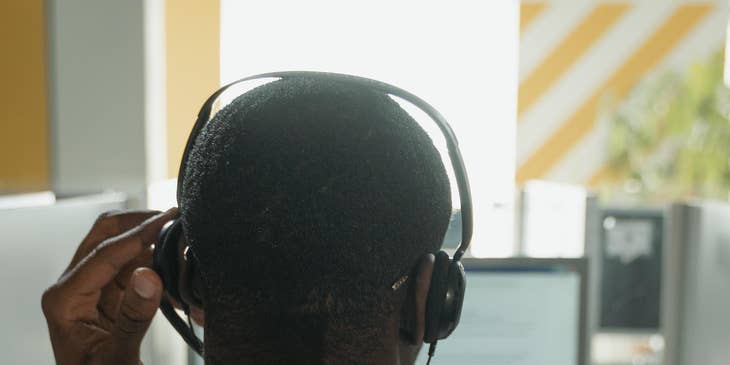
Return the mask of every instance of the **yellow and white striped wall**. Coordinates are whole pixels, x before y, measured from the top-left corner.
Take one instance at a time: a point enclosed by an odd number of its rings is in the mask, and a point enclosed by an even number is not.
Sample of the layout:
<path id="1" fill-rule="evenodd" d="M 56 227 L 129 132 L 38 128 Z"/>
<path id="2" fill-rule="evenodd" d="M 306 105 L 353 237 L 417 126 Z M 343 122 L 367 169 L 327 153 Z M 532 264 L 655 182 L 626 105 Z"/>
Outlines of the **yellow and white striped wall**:
<path id="1" fill-rule="evenodd" d="M 728 15 L 727 0 L 712 1 L 642 0 L 604 1 L 546 0 L 542 1 L 523 1 L 521 5 L 517 147 L 516 181 L 519 185 L 534 178 L 567 183 L 595 186 L 605 177 L 605 143 L 608 125 L 598 119 L 602 99 L 608 95 L 619 100 L 625 97 L 637 82 L 659 70 L 683 68 L 724 48 Z"/>

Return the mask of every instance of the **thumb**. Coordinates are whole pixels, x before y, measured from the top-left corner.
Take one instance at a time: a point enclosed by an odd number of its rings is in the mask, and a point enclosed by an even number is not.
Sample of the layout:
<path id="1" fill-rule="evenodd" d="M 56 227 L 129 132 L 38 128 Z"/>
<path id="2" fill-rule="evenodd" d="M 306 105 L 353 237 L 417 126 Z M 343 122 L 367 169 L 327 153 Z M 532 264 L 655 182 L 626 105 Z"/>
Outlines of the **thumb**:
<path id="1" fill-rule="evenodd" d="M 120 356 L 127 357 L 136 355 L 137 360 L 139 357 L 140 345 L 145 334 L 148 329 L 160 303 L 162 292 L 162 282 L 156 273 L 148 268 L 139 268 L 132 274 L 130 282 L 127 286 L 113 333 Z"/>

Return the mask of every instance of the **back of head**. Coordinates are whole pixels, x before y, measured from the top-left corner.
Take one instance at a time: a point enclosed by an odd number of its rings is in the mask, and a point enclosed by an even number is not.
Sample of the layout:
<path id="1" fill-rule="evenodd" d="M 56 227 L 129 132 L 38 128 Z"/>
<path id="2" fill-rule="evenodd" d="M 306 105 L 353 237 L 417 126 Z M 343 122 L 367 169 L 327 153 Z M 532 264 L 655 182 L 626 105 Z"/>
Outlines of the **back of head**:
<path id="1" fill-rule="evenodd" d="M 421 255 L 439 250 L 450 218 L 451 202 L 449 183 L 440 155 L 423 129 L 388 95 L 346 82 L 316 78 L 298 77 L 275 81 L 245 93 L 221 110 L 200 134 L 192 149 L 183 181 L 182 214 L 185 230 L 203 282 L 206 317 L 206 350 L 211 358 L 222 361 L 246 353 L 249 358 L 280 362 L 315 363 L 328 359 L 352 363 L 381 347 L 378 335 L 402 296 L 390 290 L 393 283 L 410 272 Z"/>

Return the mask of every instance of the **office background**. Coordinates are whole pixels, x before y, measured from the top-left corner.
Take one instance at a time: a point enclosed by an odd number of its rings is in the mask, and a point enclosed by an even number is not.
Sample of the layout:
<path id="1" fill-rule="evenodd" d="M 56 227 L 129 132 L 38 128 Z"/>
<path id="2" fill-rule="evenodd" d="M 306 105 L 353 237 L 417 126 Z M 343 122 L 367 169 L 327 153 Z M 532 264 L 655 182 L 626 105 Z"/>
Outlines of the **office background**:
<path id="1" fill-rule="evenodd" d="M 597 312 L 588 321 L 595 338 L 591 349 L 596 363 L 643 363 L 689 364 L 698 350 L 677 337 L 679 328 L 690 328 L 700 338 L 724 339 L 718 321 L 707 334 L 697 324 L 709 320 L 696 313 L 678 314 L 680 304 L 702 309 L 706 303 L 683 303 L 685 299 L 723 288 L 714 276 L 693 269 L 709 256 L 725 258 L 724 233 L 713 232 L 703 222 L 721 220 L 730 192 L 729 136 L 730 95 L 723 82 L 729 6 L 726 0 L 633 0 L 457 2 L 375 1 L 363 4 L 318 0 L 305 2 L 273 1 L 262 4 L 229 0 L 136 0 L 123 2 L 75 0 L 4 0 L 0 5 L 0 32 L 4 51 L 0 63 L 0 215 L 7 222 L 28 213 L 22 209 L 48 209 L 47 221 L 78 205 L 78 230 L 98 210 L 113 207 L 166 207 L 175 203 L 172 194 L 183 145 L 201 102 L 222 84 L 250 74 L 280 69 L 309 69 L 352 73 L 385 80 L 415 92 L 434 104 L 452 122 L 460 138 L 474 188 L 475 208 L 475 257 L 583 257 L 604 262 L 607 211 L 654 212 L 662 218 L 662 250 L 650 249 L 644 255 L 665 264 L 654 271 L 667 284 L 666 270 L 677 267 L 697 286 L 661 288 L 664 323 L 692 322 L 672 329 L 601 328 Z M 44 235 L 27 242 L 8 232 L 0 234 L 0 243 L 7 256 L 29 261 L 27 253 L 53 246 L 65 251 L 75 242 L 47 243 Z M 163 323 L 156 326 L 147 344 L 153 364 L 184 352 Z M 598 280 L 607 267 L 591 264 L 589 280 Z M 701 244 L 697 252 L 682 248 L 694 234 Z M 276 9 L 290 9 L 277 18 L 289 27 L 271 27 Z M 34 285 L 55 279 L 52 272 L 42 271 Z M 52 268 L 65 257 L 60 253 L 44 262 Z M 600 280 L 590 292 L 594 301 L 600 301 Z M 641 254 L 645 244 L 622 243 Z M 3 329 L 0 339 L 10 339 L 12 329 Z M 28 306 L 32 306 L 33 290 L 26 292 Z M 68 231 L 67 242 L 82 233 Z M 13 273 L 6 269 L 1 276 L 11 278 Z M 368 27 L 377 18 L 379 29 Z"/>

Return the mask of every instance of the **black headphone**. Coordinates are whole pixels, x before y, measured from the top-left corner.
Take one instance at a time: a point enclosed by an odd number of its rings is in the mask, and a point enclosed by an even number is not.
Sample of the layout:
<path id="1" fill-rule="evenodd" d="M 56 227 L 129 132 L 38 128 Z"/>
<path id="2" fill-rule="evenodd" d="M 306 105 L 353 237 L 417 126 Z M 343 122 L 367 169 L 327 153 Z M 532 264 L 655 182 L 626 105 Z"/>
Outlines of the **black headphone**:
<path id="1" fill-rule="evenodd" d="M 213 106 L 218 101 L 221 94 L 234 85 L 247 81 L 267 79 L 282 79 L 300 77 L 314 78 L 349 83 L 373 89 L 402 99 L 414 105 L 427 114 L 438 126 L 445 138 L 449 156 L 454 170 L 459 192 L 462 224 L 462 239 L 452 259 L 444 250 L 436 253 L 433 273 L 426 306 L 426 321 L 424 341 L 431 344 L 429 351 L 429 361 L 434 352 L 436 341 L 447 338 L 455 329 L 459 323 L 465 292 L 466 278 L 461 259 L 469 246 L 472 234 L 472 214 L 471 195 L 466 172 L 455 134 L 444 118 L 437 110 L 420 98 L 402 89 L 379 81 L 348 75 L 331 73 L 296 71 L 267 73 L 244 78 L 226 85 L 222 87 L 208 98 L 201 108 L 186 144 L 178 175 L 177 194 L 178 204 L 181 200 L 182 184 L 188 158 L 198 134 L 211 119 Z M 178 302 L 188 317 L 187 323 L 178 315 L 170 301 L 164 295 L 160 305 L 163 314 L 191 348 L 202 356 L 203 350 L 203 343 L 196 335 L 190 322 L 189 306 L 183 298 L 199 303 L 200 297 L 198 293 L 183 293 L 178 286 L 180 275 L 178 260 L 181 248 L 178 244 L 183 236 L 181 219 L 176 219 L 163 227 L 153 254 L 154 268 L 161 278 L 168 296 Z M 189 265 L 195 265 L 195 259 L 185 247 L 184 255 Z"/>

